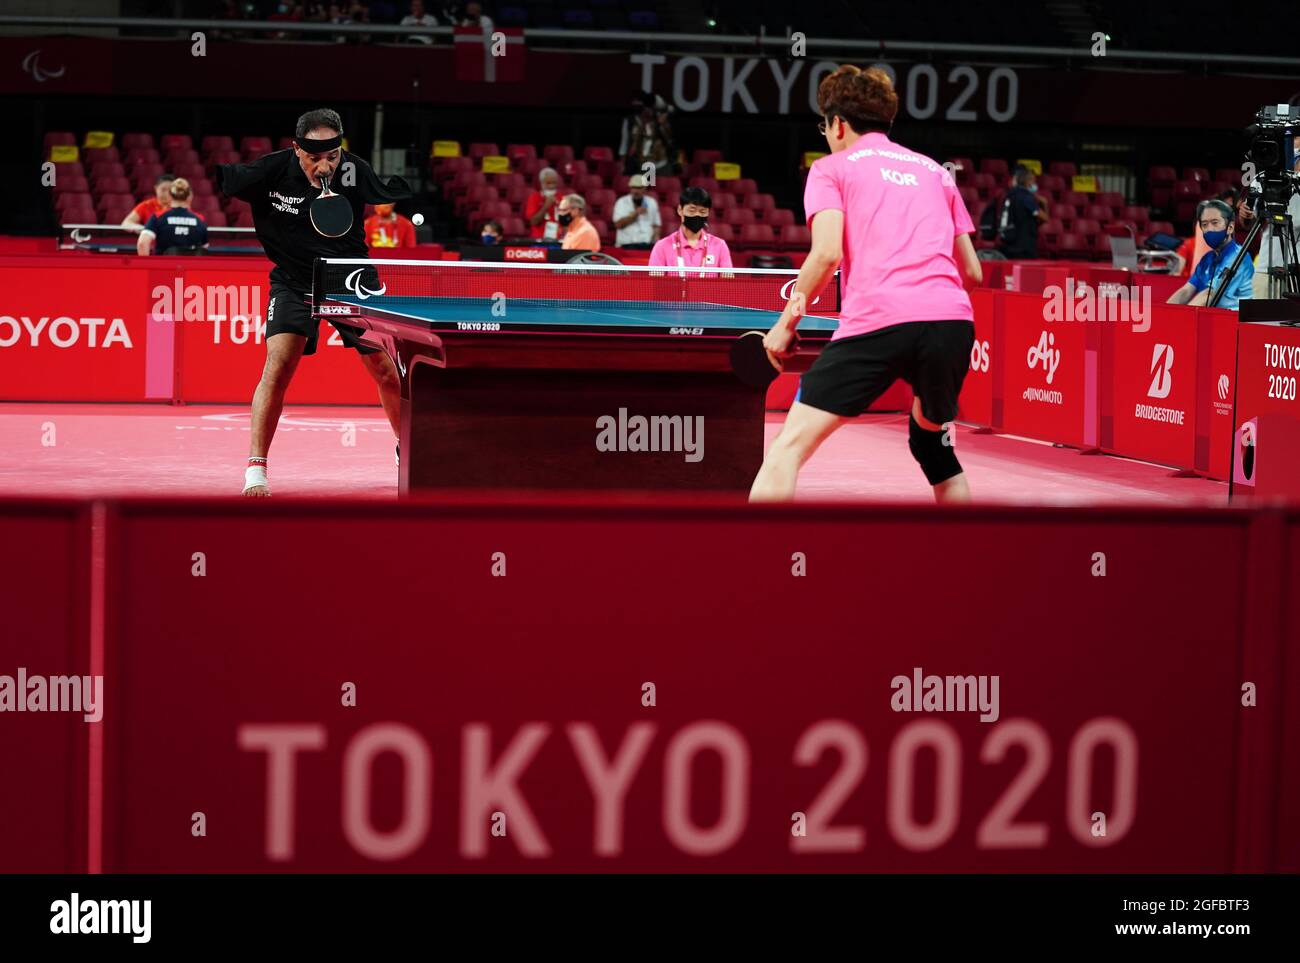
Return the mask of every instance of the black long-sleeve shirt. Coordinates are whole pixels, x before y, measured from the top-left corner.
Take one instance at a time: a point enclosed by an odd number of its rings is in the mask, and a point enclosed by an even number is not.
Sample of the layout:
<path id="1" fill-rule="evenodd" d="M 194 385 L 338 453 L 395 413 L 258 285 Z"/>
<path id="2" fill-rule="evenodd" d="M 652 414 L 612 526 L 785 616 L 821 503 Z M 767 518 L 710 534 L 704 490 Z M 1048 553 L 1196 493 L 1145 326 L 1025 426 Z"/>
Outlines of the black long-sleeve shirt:
<path id="1" fill-rule="evenodd" d="M 292 148 L 270 153 L 249 164 L 215 165 L 217 188 L 227 195 L 250 203 L 256 234 L 270 260 L 275 264 L 270 278 L 306 296 L 311 290 L 313 262 L 317 258 L 367 257 L 368 251 L 363 230 L 365 204 L 392 203 L 412 196 L 409 187 L 401 177 L 380 178 L 363 159 L 344 150 L 331 184 L 332 191 L 348 199 L 354 212 L 351 230 L 337 238 L 323 237 L 311 225 L 309 205 L 322 191 L 311 185 Z M 347 176 L 348 164 L 354 165 L 355 175 Z"/>

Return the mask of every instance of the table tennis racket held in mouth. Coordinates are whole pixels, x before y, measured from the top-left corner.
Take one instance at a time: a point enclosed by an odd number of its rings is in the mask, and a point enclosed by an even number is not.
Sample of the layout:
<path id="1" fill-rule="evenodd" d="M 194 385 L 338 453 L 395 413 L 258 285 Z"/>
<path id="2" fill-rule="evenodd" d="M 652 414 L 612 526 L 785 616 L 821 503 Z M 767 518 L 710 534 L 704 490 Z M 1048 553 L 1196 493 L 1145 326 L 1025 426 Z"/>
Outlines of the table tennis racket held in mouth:
<path id="1" fill-rule="evenodd" d="M 331 191 L 329 178 L 321 176 L 322 193 L 311 202 L 309 210 L 312 224 L 317 233 L 325 237 L 333 238 L 345 235 L 352 228 L 353 216 L 351 204 L 346 198 Z"/>
<path id="2" fill-rule="evenodd" d="M 779 359 L 773 359 L 766 350 L 763 343 L 765 332 L 751 331 L 738 337 L 733 343 L 730 349 L 730 359 L 733 371 L 743 383 L 756 389 L 766 389 L 783 370 Z M 798 338 L 791 341 L 790 352 L 794 353 L 798 348 Z"/>

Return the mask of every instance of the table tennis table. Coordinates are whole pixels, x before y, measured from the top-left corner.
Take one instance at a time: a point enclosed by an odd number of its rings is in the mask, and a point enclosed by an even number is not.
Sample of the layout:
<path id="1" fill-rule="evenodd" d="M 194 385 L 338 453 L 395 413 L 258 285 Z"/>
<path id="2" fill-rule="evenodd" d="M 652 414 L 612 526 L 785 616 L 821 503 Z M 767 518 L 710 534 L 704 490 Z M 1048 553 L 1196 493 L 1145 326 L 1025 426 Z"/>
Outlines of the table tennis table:
<path id="1" fill-rule="evenodd" d="M 748 490 L 763 456 L 765 392 L 743 384 L 731 369 L 729 350 L 736 337 L 750 330 L 766 331 L 778 319 L 797 272 L 737 270 L 722 272 L 600 265 L 504 265 L 493 262 L 418 262 L 324 259 L 317 262 L 312 311 L 317 318 L 362 329 L 364 340 L 384 349 L 395 362 L 402 384 L 400 492 L 472 488 Z M 836 330 L 839 298 L 836 278 L 800 324 L 801 352 L 786 365 L 789 371 L 803 371 Z"/>

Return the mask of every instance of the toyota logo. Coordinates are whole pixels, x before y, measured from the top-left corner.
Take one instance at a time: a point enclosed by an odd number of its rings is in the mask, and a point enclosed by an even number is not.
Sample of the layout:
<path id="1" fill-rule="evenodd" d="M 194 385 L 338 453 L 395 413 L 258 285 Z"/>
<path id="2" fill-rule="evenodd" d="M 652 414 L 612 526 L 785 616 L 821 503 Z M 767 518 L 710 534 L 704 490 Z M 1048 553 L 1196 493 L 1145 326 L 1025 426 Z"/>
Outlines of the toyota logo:
<path id="1" fill-rule="evenodd" d="M 359 268 L 349 274 L 345 280 L 345 287 L 361 300 L 365 300 L 372 296 L 380 296 L 386 293 L 386 284 L 382 284 L 378 290 L 368 289 L 361 284 L 360 276 L 365 269 Z"/>
<path id="2" fill-rule="evenodd" d="M 61 66 L 54 70 L 43 69 L 39 62 L 39 57 L 42 52 L 39 48 L 28 53 L 22 62 L 22 69 L 31 75 L 36 82 L 42 83 L 49 79 L 58 79 L 64 75 L 66 67 Z"/>

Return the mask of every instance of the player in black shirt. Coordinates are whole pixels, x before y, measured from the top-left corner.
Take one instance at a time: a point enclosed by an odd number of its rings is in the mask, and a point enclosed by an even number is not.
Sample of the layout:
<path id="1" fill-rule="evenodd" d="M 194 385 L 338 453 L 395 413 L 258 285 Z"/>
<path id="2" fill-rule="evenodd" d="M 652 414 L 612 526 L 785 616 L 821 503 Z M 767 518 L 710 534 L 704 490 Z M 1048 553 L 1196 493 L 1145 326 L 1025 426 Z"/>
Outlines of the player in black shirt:
<path id="1" fill-rule="evenodd" d="M 169 189 L 171 208 L 164 213 L 152 215 L 144 226 L 137 242 L 137 253 L 148 256 L 154 247 L 159 255 L 180 255 L 199 254 L 208 242 L 207 228 L 203 219 L 188 207 L 192 192 L 189 182 L 183 178 L 177 178 L 171 182 Z"/>
<path id="2" fill-rule="evenodd" d="M 274 267 L 271 273 L 266 333 L 267 361 L 252 402 L 250 456 L 245 478 L 244 495 L 269 496 L 266 473 L 267 455 L 283 406 L 284 396 L 302 355 L 315 353 L 320 322 L 312 317 L 308 302 L 312 286 L 312 269 L 315 258 L 357 258 L 369 256 L 364 234 L 364 208 L 367 203 L 391 203 L 410 196 L 410 189 L 400 177 L 381 180 L 363 159 L 342 149 L 342 120 L 334 110 L 318 109 L 300 116 L 295 127 L 295 147 L 266 155 L 250 164 L 217 165 L 213 174 L 221 192 L 250 203 L 256 234 Z M 396 436 L 400 435 L 400 387 L 395 366 L 386 353 L 361 342 L 358 329 L 331 320 L 344 343 L 356 350 L 378 386 L 381 402 Z M 333 192 L 347 198 L 353 209 L 352 228 L 337 238 L 324 237 L 313 228 L 308 205 L 322 192 L 321 176 L 328 178 Z"/>

